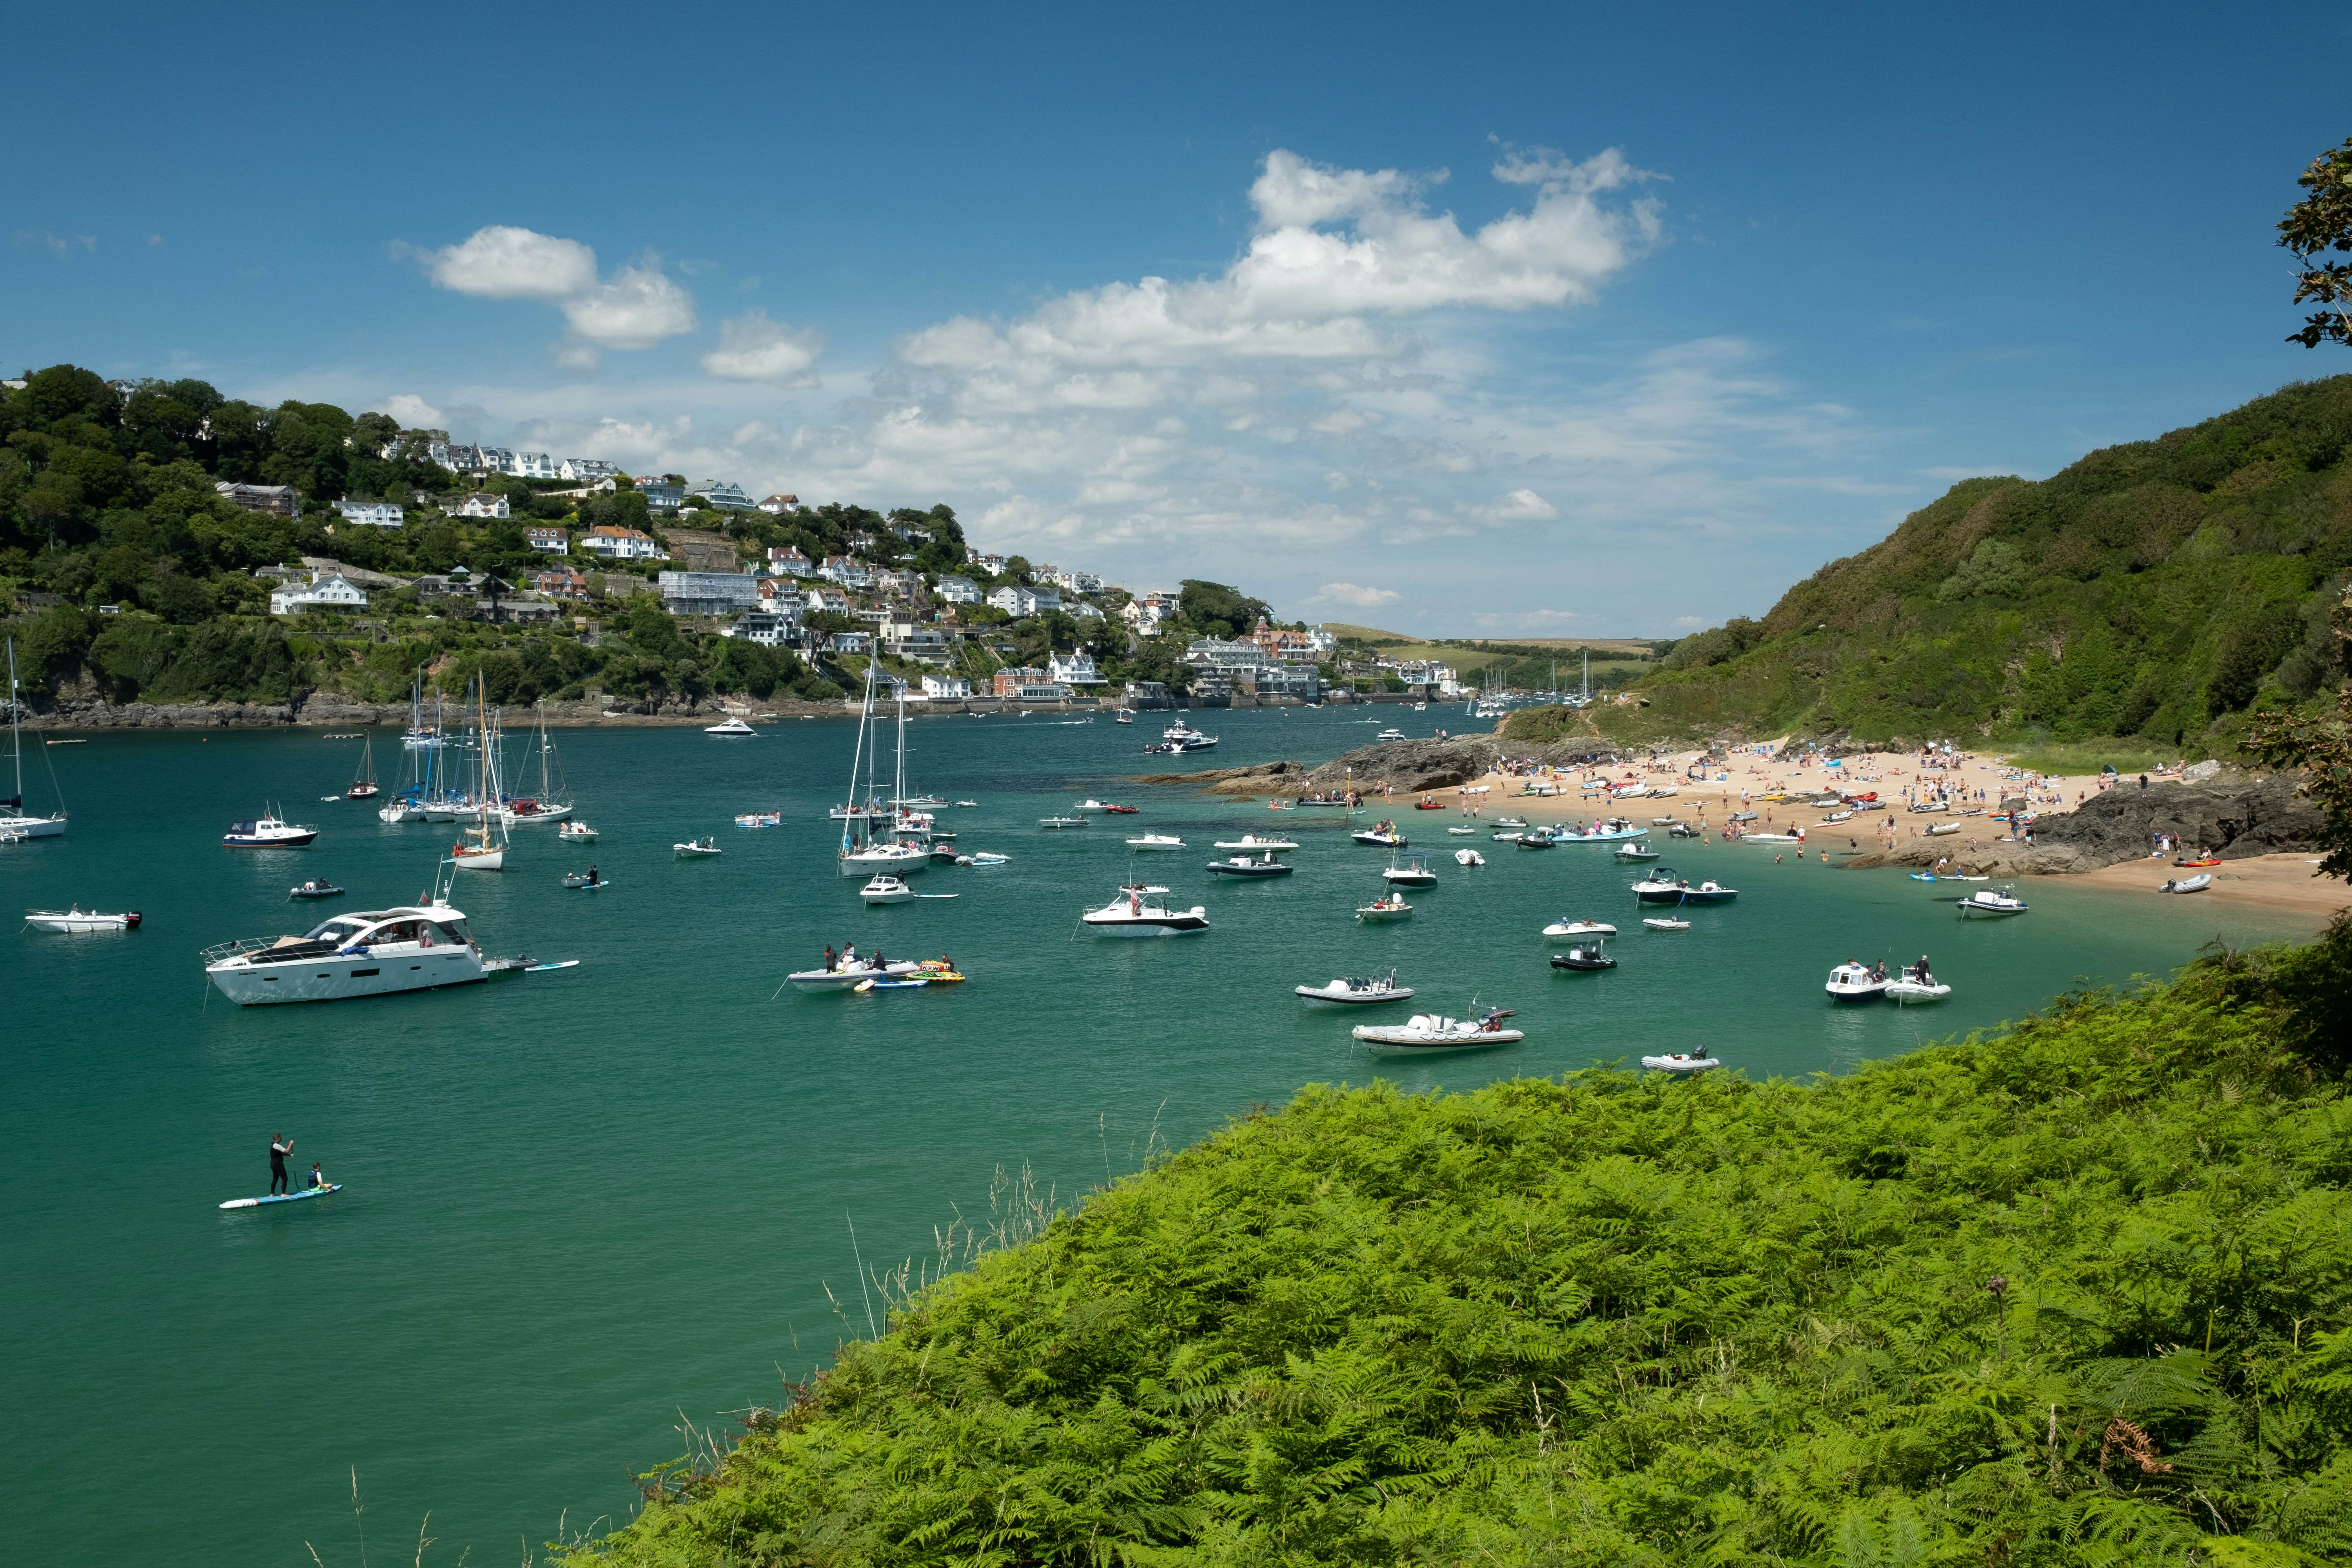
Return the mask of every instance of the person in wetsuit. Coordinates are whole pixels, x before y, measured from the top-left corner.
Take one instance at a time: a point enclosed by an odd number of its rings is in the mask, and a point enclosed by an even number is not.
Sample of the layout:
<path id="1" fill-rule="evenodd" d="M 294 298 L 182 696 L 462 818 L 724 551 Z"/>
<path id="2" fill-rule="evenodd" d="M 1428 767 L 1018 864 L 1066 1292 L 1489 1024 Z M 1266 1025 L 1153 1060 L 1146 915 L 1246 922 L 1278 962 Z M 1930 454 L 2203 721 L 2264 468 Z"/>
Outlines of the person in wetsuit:
<path id="1" fill-rule="evenodd" d="M 269 1147 L 271 1172 L 271 1182 L 269 1192 L 273 1195 L 291 1190 L 285 1161 L 293 1149 L 293 1141 L 281 1133 L 274 1133 Z"/>

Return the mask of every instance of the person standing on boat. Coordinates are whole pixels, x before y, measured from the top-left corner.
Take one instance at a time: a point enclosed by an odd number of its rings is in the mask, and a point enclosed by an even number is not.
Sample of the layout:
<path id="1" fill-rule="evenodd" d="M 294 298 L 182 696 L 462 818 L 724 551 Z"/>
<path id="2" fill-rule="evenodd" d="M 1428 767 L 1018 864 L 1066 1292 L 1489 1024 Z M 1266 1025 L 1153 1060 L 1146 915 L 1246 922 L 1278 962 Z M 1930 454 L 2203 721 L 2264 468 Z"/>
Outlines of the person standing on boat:
<path id="1" fill-rule="evenodd" d="M 293 1141 L 281 1133 L 274 1133 L 269 1147 L 271 1172 L 270 1195 L 275 1195 L 290 1191 L 289 1173 L 285 1163 L 293 1147 Z"/>
<path id="2" fill-rule="evenodd" d="M 830 973 L 835 970 L 837 961 L 835 952 L 831 943 L 824 947 L 823 971 Z"/>

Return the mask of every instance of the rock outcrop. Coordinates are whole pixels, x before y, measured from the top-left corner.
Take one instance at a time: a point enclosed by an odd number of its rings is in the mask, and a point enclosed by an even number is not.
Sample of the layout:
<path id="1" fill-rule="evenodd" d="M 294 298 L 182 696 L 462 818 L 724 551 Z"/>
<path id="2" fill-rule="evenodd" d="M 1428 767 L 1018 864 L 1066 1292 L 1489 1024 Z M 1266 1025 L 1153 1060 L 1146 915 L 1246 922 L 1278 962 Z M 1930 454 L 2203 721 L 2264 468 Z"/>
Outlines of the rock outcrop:
<path id="1" fill-rule="evenodd" d="M 2297 780 L 2292 776 L 2274 776 L 2250 783 L 2196 782 L 2139 788 L 2130 782 L 2104 792 L 2070 813 L 2040 818 L 2034 835 L 2045 846 L 2073 847 L 2099 867 L 2147 855 L 2155 833 L 2176 834 L 2185 848 L 2205 847 L 2225 860 L 2315 848 L 2324 826 L 2323 814 L 2314 802 L 2296 794 Z"/>

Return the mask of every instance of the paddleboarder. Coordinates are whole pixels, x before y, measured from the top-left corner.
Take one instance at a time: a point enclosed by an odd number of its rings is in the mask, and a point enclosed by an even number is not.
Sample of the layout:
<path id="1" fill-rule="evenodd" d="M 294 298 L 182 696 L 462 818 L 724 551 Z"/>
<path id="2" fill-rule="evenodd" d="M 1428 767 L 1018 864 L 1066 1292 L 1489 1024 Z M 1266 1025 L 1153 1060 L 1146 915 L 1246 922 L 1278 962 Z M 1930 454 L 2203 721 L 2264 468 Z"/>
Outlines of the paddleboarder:
<path id="1" fill-rule="evenodd" d="M 323 1188 L 329 1184 L 323 1176 L 320 1163 L 315 1161 L 310 1169 L 307 1185 L 311 1188 Z"/>
<path id="2" fill-rule="evenodd" d="M 274 1133 L 269 1147 L 271 1179 L 269 1193 L 273 1195 L 290 1191 L 289 1180 L 285 1161 L 293 1150 L 293 1141 L 281 1133 Z"/>

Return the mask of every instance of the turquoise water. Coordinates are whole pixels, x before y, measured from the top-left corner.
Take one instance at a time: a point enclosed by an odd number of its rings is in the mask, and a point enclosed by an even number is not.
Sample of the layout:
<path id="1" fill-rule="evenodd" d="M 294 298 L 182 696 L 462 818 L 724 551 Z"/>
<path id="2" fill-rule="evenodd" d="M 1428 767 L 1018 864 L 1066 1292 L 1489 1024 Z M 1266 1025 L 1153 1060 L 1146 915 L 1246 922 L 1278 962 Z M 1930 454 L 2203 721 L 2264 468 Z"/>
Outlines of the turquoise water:
<path id="1" fill-rule="evenodd" d="M 1679 934 L 1640 933 L 1624 870 L 1597 848 L 1534 853 L 1443 835 L 1451 814 L 1404 814 L 1442 871 L 1409 922 L 1362 928 L 1349 912 L 1378 889 L 1382 854 L 1347 844 L 1337 819 L 1127 784 L 1149 730 L 1038 719 L 932 719 L 909 727 L 911 782 L 980 807 L 943 813 L 967 847 L 1013 855 L 1001 869 L 933 868 L 918 885 L 958 899 L 866 910 L 834 868 L 824 808 L 845 786 L 851 727 L 813 721 L 726 742 L 691 730 L 562 731 L 558 741 L 611 889 L 591 897 L 557 885 L 590 856 L 526 831 L 505 874 L 467 875 L 455 895 L 488 952 L 582 959 L 580 968 L 418 996 L 242 1012 L 206 994 L 195 950 L 226 938 L 302 930 L 323 912 L 284 897 L 305 876 L 331 877 L 364 909 L 417 896 L 449 828 L 380 826 L 367 808 L 316 799 L 348 781 L 358 745 L 295 735 L 118 735 L 49 750 L 75 816 L 68 837 L 0 850 L 1 907 L 139 907 L 146 927 L 124 935 L 15 937 L 0 1091 L 0 1197 L 8 1226 L 3 1463 L 20 1500 L 1 1529 L 22 1559 L 236 1564 L 356 1562 L 348 1471 L 358 1467 L 373 1555 L 408 1552 L 429 1509 L 436 1563 L 509 1552 L 627 1510 L 625 1473 L 682 1451 L 676 1426 L 775 1399 L 866 1321 L 857 1268 L 931 1253 L 935 1226 L 986 1211 L 992 1173 L 1026 1163 L 1066 1200 L 1139 1161 L 1152 1134 L 1181 1144 L 1312 1080 L 1457 1088 L 1705 1042 L 1754 1075 L 1832 1071 L 2028 1011 L 2063 988 L 2169 970 L 2210 937 L 2282 938 L 2296 928 L 2207 906 L 2036 881 L 2024 920 L 1962 927 L 1931 889 L 1890 874 L 1770 864 L 1770 851 L 1667 843 L 1664 863 L 1743 889 Z M 1459 1012 L 1475 999 L 1518 1008 L 1527 1045 L 1435 1060 L 1373 1061 L 1348 1038 L 1357 1014 L 1299 1006 L 1288 988 L 1393 965 L 1426 1003 Z M 1193 850 L 1139 862 L 1215 921 L 1203 937 L 1136 942 L 1072 941 L 1076 915 L 1129 873 L 1123 837 L 1147 827 L 1186 836 Z M 972 978 L 965 986 L 866 995 L 776 994 L 783 976 L 844 939 L 908 955 L 950 954 Z M 1217 763 L 1337 755 L 1374 729 L 1330 710 L 1216 713 Z M 1819 987 L 1832 963 L 1925 952 L 1958 994 L 1940 1009 L 1830 1009 Z M 266 1189 L 268 1138 L 283 1130 L 348 1188 L 324 1202 L 223 1215 L 216 1203 Z M 1293 878 L 1233 886 L 1203 875 L 1211 837 L 1272 823 L 1303 841 Z M 1540 926 L 1587 911 L 1628 928 L 1612 973 L 1555 973 Z M 217 836 L 271 800 L 327 831 L 310 851 L 227 853 Z M 1047 834 L 1034 819 L 1092 793 L 1143 805 L 1144 815 Z M 711 832 L 726 853 L 681 864 L 668 846 Z M 781 808 L 784 829 L 735 830 L 735 812 Z M 1420 734 L 1459 715 L 1381 713 Z M 1467 842 L 1491 864 L 1462 872 L 1445 851 Z"/>

